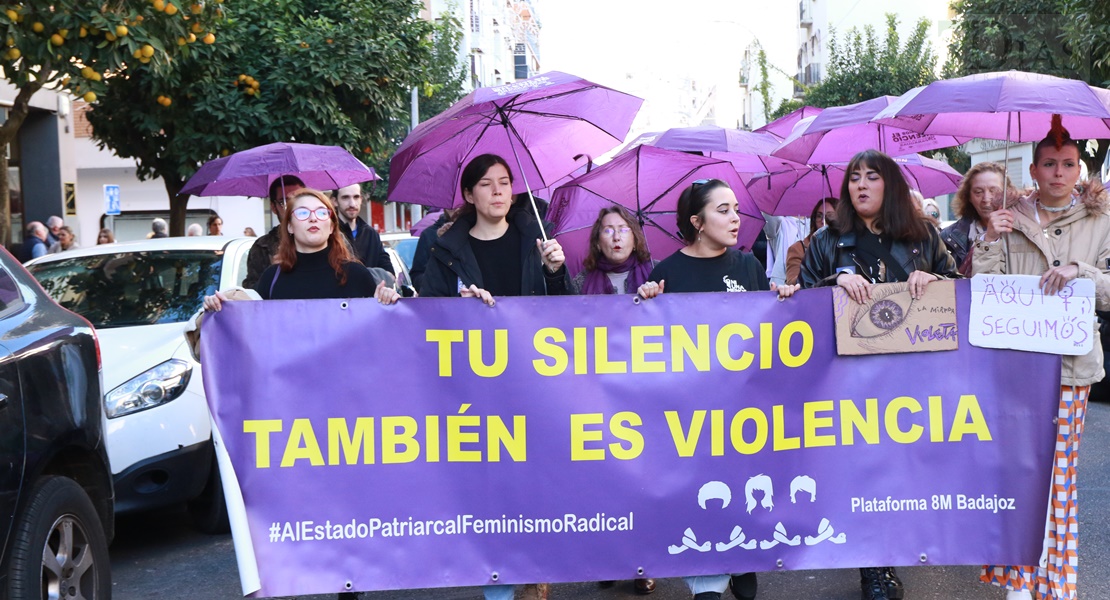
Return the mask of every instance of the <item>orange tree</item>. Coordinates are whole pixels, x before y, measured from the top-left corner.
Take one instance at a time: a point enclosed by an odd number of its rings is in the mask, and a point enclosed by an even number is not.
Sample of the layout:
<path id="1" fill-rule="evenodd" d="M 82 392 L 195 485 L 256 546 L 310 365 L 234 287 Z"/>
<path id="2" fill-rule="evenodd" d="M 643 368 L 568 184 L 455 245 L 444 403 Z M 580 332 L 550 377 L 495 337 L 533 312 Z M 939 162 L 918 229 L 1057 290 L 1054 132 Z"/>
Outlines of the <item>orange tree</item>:
<path id="1" fill-rule="evenodd" d="M 223 19 L 222 0 L 121 0 L 53 0 L 4 5 L 0 14 L 0 26 L 6 43 L 0 50 L 0 68 L 4 77 L 19 90 L 0 130 L 0 148 L 14 141 L 28 113 L 31 97 L 42 88 L 66 90 L 90 103 L 96 103 L 114 81 L 138 73 L 156 73 L 168 70 L 175 61 L 189 56 L 194 46 L 214 43 L 216 28 Z M 0 243 L 11 243 L 8 162 L 6 153 L 0 151 Z"/>
<path id="2" fill-rule="evenodd" d="M 390 124 L 406 118 L 410 88 L 424 85 L 433 54 L 435 25 L 417 17 L 423 3 L 417 0 L 233 0 L 234 14 L 229 15 L 220 32 L 221 43 L 190 55 L 162 71 L 138 71 L 112 84 L 89 116 L 97 142 L 123 156 L 137 159 L 139 178 L 162 178 L 171 206 L 171 235 L 183 234 L 188 197 L 179 193 L 187 179 L 207 160 L 266 143 L 285 141 L 344 146 L 368 163 L 389 153 L 396 142 Z"/>

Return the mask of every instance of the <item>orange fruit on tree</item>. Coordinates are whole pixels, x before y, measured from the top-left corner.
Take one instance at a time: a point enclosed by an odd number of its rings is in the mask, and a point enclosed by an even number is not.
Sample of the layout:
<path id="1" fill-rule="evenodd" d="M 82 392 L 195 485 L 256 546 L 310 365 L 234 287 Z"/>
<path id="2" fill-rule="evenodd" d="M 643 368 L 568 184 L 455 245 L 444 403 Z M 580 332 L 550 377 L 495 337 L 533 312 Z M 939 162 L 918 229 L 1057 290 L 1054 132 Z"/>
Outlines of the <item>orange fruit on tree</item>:
<path id="1" fill-rule="evenodd" d="M 200 15 L 203 10 L 203 5 L 195 3 L 190 6 L 190 11 L 195 15 Z"/>
<path id="2" fill-rule="evenodd" d="M 64 42 L 64 38 L 59 34 L 56 33 L 51 35 L 50 39 L 50 43 L 55 46 L 61 46 Z"/>
<path id="3" fill-rule="evenodd" d="M 141 64 L 147 64 L 152 60 L 149 58 L 145 57 L 141 57 L 138 59 Z"/>
<path id="4" fill-rule="evenodd" d="M 150 58 L 154 55 L 155 51 L 152 45 L 148 44 L 144 44 L 141 48 L 141 53 L 143 57 Z"/>
<path id="5" fill-rule="evenodd" d="M 123 37 L 127 35 L 129 30 L 125 25 L 120 25 L 115 28 L 115 33 L 117 37 Z"/>
<path id="6" fill-rule="evenodd" d="M 179 46 L 183 46 L 187 44 L 187 40 L 183 37 L 179 36 L 177 39 L 177 45 Z"/>
<path id="7" fill-rule="evenodd" d="M 191 31 L 195 33 L 200 33 L 204 30 L 200 23 L 194 23 L 191 27 Z"/>
<path id="8" fill-rule="evenodd" d="M 108 32 L 106 33 L 105 34 L 105 39 L 110 42 L 115 42 L 117 38 L 118 37 L 113 34 L 114 33 Z"/>
<path id="9" fill-rule="evenodd" d="M 12 9 L 7 9 L 5 12 L 8 18 L 13 22 L 17 22 L 19 18 L 19 13 Z"/>
<path id="10" fill-rule="evenodd" d="M 205 44 L 213 44 L 216 40 L 216 39 L 213 33 L 209 32 L 210 33 L 206 34 L 202 40 Z"/>
<path id="11" fill-rule="evenodd" d="M 67 39 L 69 30 L 64 28 L 58 30 L 58 35 L 60 35 L 63 39 Z"/>
<path id="12" fill-rule="evenodd" d="M 82 38 L 87 37 L 88 33 L 88 29 L 84 26 L 79 27 L 79 38 Z"/>
<path id="13" fill-rule="evenodd" d="M 243 82 L 243 81 L 247 81 L 248 77 L 246 74 L 240 74 L 238 77 L 238 81 Z"/>
<path id="14" fill-rule="evenodd" d="M 189 33 L 187 39 L 189 43 L 192 43 L 196 41 L 196 35 L 192 33 Z"/>
<path id="15" fill-rule="evenodd" d="M 132 54 L 133 57 L 137 59 L 142 58 L 143 55 L 141 49 L 136 49 Z"/>
<path id="16" fill-rule="evenodd" d="M 155 10 L 160 12 L 165 10 L 167 6 L 165 0 L 154 0 L 153 7 Z"/>
<path id="17" fill-rule="evenodd" d="M 96 92 L 89 91 L 83 95 L 83 99 L 88 103 L 92 103 L 96 101 L 97 97 Z"/>
<path id="18" fill-rule="evenodd" d="M 32 30 L 36 33 L 40 33 L 44 31 L 44 25 L 40 22 L 36 22 L 32 24 Z"/>
<path id="19" fill-rule="evenodd" d="M 178 10 L 177 6 L 171 2 L 168 2 L 164 10 L 165 13 L 171 16 L 177 14 Z"/>

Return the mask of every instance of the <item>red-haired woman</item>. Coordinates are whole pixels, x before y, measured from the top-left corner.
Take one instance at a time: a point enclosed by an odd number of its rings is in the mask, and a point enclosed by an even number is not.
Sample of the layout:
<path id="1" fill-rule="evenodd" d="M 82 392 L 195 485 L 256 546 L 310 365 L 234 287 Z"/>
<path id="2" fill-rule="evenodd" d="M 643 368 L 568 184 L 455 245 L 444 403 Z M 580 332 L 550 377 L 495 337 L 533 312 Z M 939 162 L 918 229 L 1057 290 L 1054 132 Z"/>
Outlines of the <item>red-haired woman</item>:
<path id="1" fill-rule="evenodd" d="M 370 272 L 351 254 L 341 235 L 336 214 L 326 196 L 319 191 L 301 188 L 286 203 L 282 224 L 284 230 L 273 264 L 262 273 L 254 289 L 264 299 L 304 299 L 374 297 L 384 304 L 394 303 L 400 297 L 397 292 L 381 283 L 375 288 Z M 220 310 L 221 301 L 228 299 L 220 292 L 205 298 L 204 307 L 208 310 Z"/>
<path id="2" fill-rule="evenodd" d="M 1080 149 L 1060 123 L 1059 117 L 1054 115 L 1052 132 L 1035 147 L 1030 173 L 1038 189 L 1011 207 L 990 213 L 985 232 L 974 242 L 973 272 L 1039 275 L 1044 294 L 1054 295 L 1076 277 L 1094 281 L 1096 310 L 1110 310 L 1110 196 L 1096 179 L 1077 185 L 1081 171 Z M 1076 599 L 1076 581 L 1078 525 L 1077 512 L 1076 465 L 1090 385 L 1104 378 L 1103 353 L 1096 325 L 1091 332 L 1095 344 L 1085 356 L 1062 356 L 1061 396 L 1058 408 L 1058 432 L 1050 494 L 1051 507 L 1046 528 L 1046 556 L 1042 556 L 1042 566 L 985 566 L 980 580 L 1009 588 L 1008 598 L 1029 598 Z"/>

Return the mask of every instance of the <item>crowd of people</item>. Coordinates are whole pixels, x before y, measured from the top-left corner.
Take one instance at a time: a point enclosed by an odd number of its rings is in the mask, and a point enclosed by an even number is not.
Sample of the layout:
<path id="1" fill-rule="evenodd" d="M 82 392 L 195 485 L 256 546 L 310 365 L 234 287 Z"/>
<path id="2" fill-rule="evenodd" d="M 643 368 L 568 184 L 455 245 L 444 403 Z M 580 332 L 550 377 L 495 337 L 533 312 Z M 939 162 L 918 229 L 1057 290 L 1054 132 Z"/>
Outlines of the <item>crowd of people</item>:
<path id="1" fill-rule="evenodd" d="M 1052 295 L 1077 276 L 1095 281 L 1101 310 L 1110 293 L 1110 217 L 1107 192 L 1096 182 L 1080 182 L 1079 146 L 1058 126 L 1036 146 L 1030 174 L 1038 187 L 1022 197 L 1006 179 L 1004 168 L 991 162 L 977 165 L 966 175 L 953 203 L 959 220 L 942 231 L 929 206 L 916 199 L 894 159 L 874 150 L 858 153 L 849 164 L 839 197 L 819 198 L 795 241 L 776 241 L 782 270 L 763 266 L 752 254 L 736 250 L 740 219 L 736 194 L 721 180 L 696 180 L 680 193 L 675 223 L 685 246 L 668 257 L 651 257 L 641 225 L 625 208 L 614 206 L 601 210 L 592 226 L 581 272 L 570 278 L 561 242 L 546 235 L 551 225 L 538 220 L 528 197 L 513 195 L 513 170 L 503 157 L 487 154 L 472 159 L 461 172 L 460 187 L 465 203 L 421 235 L 419 296 L 473 298 L 494 307 L 498 297 L 579 294 L 637 294 L 647 301 L 664 293 L 771 291 L 786 300 L 805 287 L 838 286 L 857 303 L 867 303 L 876 284 L 905 282 L 916 299 L 934 282 L 982 273 L 1039 274 L 1044 293 Z M 288 176 L 271 186 L 270 205 L 283 219 L 253 245 L 246 282 L 264 299 L 373 297 L 383 304 L 396 303 L 401 296 L 383 280 L 375 284 L 367 266 L 390 270 L 376 232 L 358 217 L 362 197 L 358 188 L 337 190 L 334 200 Z M 984 566 L 981 580 L 1008 588 L 1009 598 L 1074 598 L 1077 538 L 1075 464 L 1089 386 L 1104 377 L 1099 337 L 1088 355 L 1063 358 L 1059 412 L 1060 432 L 1046 541 L 1047 555 L 1039 566 Z M 740 600 L 756 598 L 758 589 L 756 573 L 687 577 L 692 596 L 698 600 L 716 600 L 728 589 Z M 893 567 L 861 567 L 861 596 L 866 600 L 901 599 L 907 592 Z M 514 586 L 486 586 L 486 599 L 512 599 Z M 218 311 L 227 298 L 221 292 L 205 298 L 205 308 Z M 656 589 L 653 579 L 636 579 L 635 590 L 646 595 Z M 543 585 L 530 586 L 541 597 Z"/>

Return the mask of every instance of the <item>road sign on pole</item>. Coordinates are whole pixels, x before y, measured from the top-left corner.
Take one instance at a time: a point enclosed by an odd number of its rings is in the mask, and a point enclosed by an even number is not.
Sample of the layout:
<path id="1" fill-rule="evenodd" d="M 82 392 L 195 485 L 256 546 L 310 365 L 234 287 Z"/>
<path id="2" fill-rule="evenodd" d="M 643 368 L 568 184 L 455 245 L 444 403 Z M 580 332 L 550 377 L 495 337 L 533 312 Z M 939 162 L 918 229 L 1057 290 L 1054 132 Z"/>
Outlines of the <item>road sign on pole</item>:
<path id="1" fill-rule="evenodd" d="M 117 215 L 121 214 L 120 205 L 120 187 L 117 185 L 104 185 L 105 214 L 110 215 Z"/>

